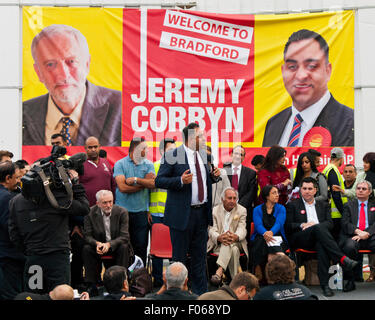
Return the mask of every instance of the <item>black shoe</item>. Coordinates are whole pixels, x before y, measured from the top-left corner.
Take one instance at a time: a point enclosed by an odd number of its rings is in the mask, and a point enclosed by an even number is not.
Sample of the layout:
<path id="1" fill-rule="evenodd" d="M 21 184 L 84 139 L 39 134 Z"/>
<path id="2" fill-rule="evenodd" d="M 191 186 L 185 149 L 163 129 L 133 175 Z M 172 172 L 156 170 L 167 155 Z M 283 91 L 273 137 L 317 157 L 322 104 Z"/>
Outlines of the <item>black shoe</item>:
<path id="1" fill-rule="evenodd" d="M 343 288 L 343 292 L 347 292 L 354 291 L 356 288 L 355 282 L 352 280 L 348 280 L 344 286 Z"/>
<path id="2" fill-rule="evenodd" d="M 345 257 L 343 261 L 343 265 L 346 271 L 349 271 L 355 268 L 358 264 L 358 262 L 347 257 Z"/>
<path id="3" fill-rule="evenodd" d="M 323 293 L 323 295 L 327 297 L 331 297 L 334 296 L 334 292 L 328 287 L 330 286 L 325 285 L 323 286 L 321 286 Z"/>

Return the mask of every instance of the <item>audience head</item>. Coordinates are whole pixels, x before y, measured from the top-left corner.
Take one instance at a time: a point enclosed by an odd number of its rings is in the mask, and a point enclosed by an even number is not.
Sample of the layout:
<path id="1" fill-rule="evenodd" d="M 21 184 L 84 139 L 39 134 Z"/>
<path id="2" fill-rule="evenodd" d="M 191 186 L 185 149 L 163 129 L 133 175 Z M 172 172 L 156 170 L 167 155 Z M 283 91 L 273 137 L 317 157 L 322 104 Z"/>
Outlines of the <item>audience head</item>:
<path id="1" fill-rule="evenodd" d="M 13 156 L 14 156 L 12 152 L 5 150 L 0 150 L 0 162 L 8 161 L 12 161 Z"/>
<path id="2" fill-rule="evenodd" d="M 20 159 L 15 162 L 16 169 L 17 167 L 20 171 L 21 177 L 25 175 L 30 169 L 30 166 L 26 160 Z"/>
<path id="3" fill-rule="evenodd" d="M 119 292 L 124 291 L 128 292 L 129 290 L 128 280 L 127 273 L 127 269 L 122 266 L 116 265 L 106 269 L 106 270 L 103 276 L 103 283 L 106 290 L 109 294 L 121 293 Z"/>
<path id="4" fill-rule="evenodd" d="M 237 190 L 232 187 L 226 187 L 223 191 L 221 195 L 221 199 L 224 207 L 227 212 L 229 212 L 234 208 L 236 207 L 238 200 L 238 194 Z"/>
<path id="5" fill-rule="evenodd" d="M 232 164 L 236 166 L 238 166 L 244 161 L 246 153 L 245 149 L 240 145 L 237 145 L 231 150 Z"/>
<path id="6" fill-rule="evenodd" d="M 369 152 L 365 154 L 363 158 L 363 167 L 365 172 L 370 171 L 375 171 L 370 168 L 374 166 L 375 158 L 375 152 Z"/>
<path id="7" fill-rule="evenodd" d="M 264 156 L 259 154 L 260 155 L 255 155 L 252 160 L 251 163 L 255 168 L 257 171 L 261 170 L 262 167 L 264 163 L 265 159 L 265 157 Z"/>
<path id="8" fill-rule="evenodd" d="M 182 131 L 184 144 L 191 149 L 197 151 L 206 148 L 206 140 L 203 132 L 200 128 L 198 123 L 192 122 L 187 125 Z"/>
<path id="9" fill-rule="evenodd" d="M 180 262 L 175 262 L 173 263 L 167 267 L 165 277 L 166 275 L 166 279 L 167 289 L 174 288 L 178 288 L 182 290 L 187 287 L 188 276 L 188 272 L 186 267 Z"/>
<path id="10" fill-rule="evenodd" d="M 272 172 L 274 171 L 281 166 L 284 166 L 286 151 L 285 149 L 278 145 L 273 145 L 268 151 L 266 155 L 265 160 L 263 167 L 265 169 Z"/>
<path id="11" fill-rule="evenodd" d="M 99 157 L 102 158 L 107 158 L 107 151 L 103 149 L 100 149 L 99 152 Z"/>
<path id="12" fill-rule="evenodd" d="M 172 138 L 165 138 L 161 140 L 159 146 L 159 151 L 160 155 L 162 155 L 166 152 L 172 149 L 176 148 L 175 140 Z"/>
<path id="13" fill-rule="evenodd" d="M 362 180 L 364 181 L 359 182 L 356 187 L 356 195 L 357 199 L 363 202 L 368 200 L 372 192 L 372 183 L 366 180 Z"/>
<path id="14" fill-rule="evenodd" d="M 343 170 L 343 176 L 345 181 L 351 183 L 355 181 L 357 173 L 356 168 L 353 164 L 346 164 Z"/>
<path id="15" fill-rule="evenodd" d="M 131 140 L 129 148 L 129 154 L 132 160 L 137 164 L 147 157 L 148 147 L 144 137 L 136 137 Z"/>
<path id="16" fill-rule="evenodd" d="M 20 184 L 21 171 L 17 168 L 16 168 L 15 164 L 10 161 L 0 162 L 0 182 L 4 187 L 10 191 L 15 191 Z"/>
<path id="17" fill-rule="evenodd" d="M 298 187 L 300 184 L 302 179 L 306 173 L 313 172 L 318 172 L 317 168 L 316 168 L 313 156 L 309 152 L 305 152 L 299 155 L 296 169 L 296 173 L 295 178 L 293 182 L 293 188 Z"/>
<path id="18" fill-rule="evenodd" d="M 87 155 L 87 159 L 93 161 L 97 161 L 99 158 L 100 145 L 99 141 L 96 137 L 92 136 L 86 139 L 84 147 Z"/>
<path id="19" fill-rule="evenodd" d="M 59 285 L 54 288 L 49 294 L 52 300 L 73 300 L 74 298 L 74 293 L 73 288 L 68 285 L 64 284 L 63 285 Z"/>
<path id="20" fill-rule="evenodd" d="M 301 184 L 300 192 L 302 197 L 307 203 L 311 204 L 314 200 L 314 198 L 317 192 L 318 188 L 318 185 L 317 180 L 311 177 L 306 177 L 302 179 Z"/>
<path id="21" fill-rule="evenodd" d="M 259 289 L 259 283 L 257 277 L 252 274 L 248 272 L 240 272 L 235 275 L 229 285 L 229 286 L 234 292 L 239 300 L 251 300 Z"/>
<path id="22" fill-rule="evenodd" d="M 106 216 L 110 215 L 112 210 L 113 204 L 113 195 L 112 191 L 106 190 L 101 190 L 96 193 L 97 205 L 103 212 Z"/>
<path id="23" fill-rule="evenodd" d="M 345 155 L 343 149 L 338 147 L 336 147 L 331 150 L 331 162 L 335 163 L 337 167 L 339 167 L 344 163 L 344 159 Z"/>
<path id="24" fill-rule="evenodd" d="M 261 197 L 265 203 L 268 202 L 272 204 L 274 204 L 278 202 L 279 198 L 279 192 L 277 188 L 275 186 L 271 185 L 266 185 L 261 191 Z"/>
<path id="25" fill-rule="evenodd" d="M 269 284 L 289 284 L 295 282 L 295 276 L 296 272 L 295 271 L 296 265 L 288 256 L 284 255 L 275 255 L 267 264 L 265 270 L 267 280 Z"/>
<path id="26" fill-rule="evenodd" d="M 56 133 L 51 136 L 51 145 L 53 146 L 57 145 L 58 146 L 62 146 L 66 147 L 67 145 L 65 138 L 61 133 Z"/>
<path id="27" fill-rule="evenodd" d="M 308 151 L 312 156 L 314 160 L 315 166 L 318 168 L 320 166 L 321 158 L 321 153 L 318 151 L 314 149 L 308 149 Z"/>

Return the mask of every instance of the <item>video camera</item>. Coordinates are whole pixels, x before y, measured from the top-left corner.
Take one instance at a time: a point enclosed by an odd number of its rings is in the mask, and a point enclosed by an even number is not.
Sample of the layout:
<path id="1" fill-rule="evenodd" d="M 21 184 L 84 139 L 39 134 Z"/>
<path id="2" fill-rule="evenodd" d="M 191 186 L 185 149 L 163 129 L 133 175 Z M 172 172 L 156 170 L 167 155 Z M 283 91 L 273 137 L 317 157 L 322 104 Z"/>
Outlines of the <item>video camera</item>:
<path id="1" fill-rule="evenodd" d="M 38 205 L 42 203 L 45 199 L 47 197 L 52 206 L 57 209 L 69 209 L 73 200 L 72 182 L 69 176 L 69 170 L 74 169 L 79 175 L 83 175 L 84 171 L 83 164 L 86 161 L 87 157 L 85 153 L 78 153 L 72 156 L 68 159 L 59 159 L 66 154 L 66 148 L 64 147 L 54 145 L 50 156 L 39 160 L 39 165 L 36 165 L 31 169 L 21 178 L 22 184 L 22 193 L 24 197 Z M 62 206 L 58 202 L 54 194 L 57 191 L 61 191 L 68 196 L 68 203 Z"/>

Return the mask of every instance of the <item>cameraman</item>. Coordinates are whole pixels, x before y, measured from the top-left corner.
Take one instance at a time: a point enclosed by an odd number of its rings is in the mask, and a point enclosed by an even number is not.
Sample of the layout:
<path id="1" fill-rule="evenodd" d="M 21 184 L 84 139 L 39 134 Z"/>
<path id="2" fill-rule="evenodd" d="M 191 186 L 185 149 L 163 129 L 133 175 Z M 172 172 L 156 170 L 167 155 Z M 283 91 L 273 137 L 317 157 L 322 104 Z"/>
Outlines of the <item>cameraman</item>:
<path id="1" fill-rule="evenodd" d="M 73 199 L 70 206 L 67 192 L 62 184 L 58 187 L 55 182 L 53 192 L 54 196 L 61 207 L 68 207 L 68 209 L 56 208 L 51 205 L 49 199 L 45 198 L 37 204 L 36 201 L 29 200 L 25 198 L 24 194 L 20 194 L 13 198 L 10 203 L 10 207 L 9 230 L 10 238 L 18 247 L 22 249 L 26 256 L 26 260 L 24 276 L 26 292 L 47 293 L 59 284 L 69 284 L 70 280 L 70 265 L 69 220 L 69 216 L 83 216 L 89 214 L 89 205 L 84 188 L 78 181 L 78 174 L 75 170 L 69 169 L 68 172 L 72 181 Z"/>

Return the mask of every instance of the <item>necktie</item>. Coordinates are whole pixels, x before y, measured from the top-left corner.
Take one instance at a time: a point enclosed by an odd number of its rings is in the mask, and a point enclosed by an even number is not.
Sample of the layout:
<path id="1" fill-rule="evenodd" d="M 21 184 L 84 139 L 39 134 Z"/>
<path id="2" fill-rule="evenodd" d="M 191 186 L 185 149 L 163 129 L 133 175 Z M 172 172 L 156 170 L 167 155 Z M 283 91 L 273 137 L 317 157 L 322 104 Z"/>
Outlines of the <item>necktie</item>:
<path id="1" fill-rule="evenodd" d="M 201 202 L 203 202 L 204 197 L 204 193 L 202 175 L 198 159 L 197 152 L 194 153 L 195 157 L 195 167 L 197 176 L 198 190 L 198 200 Z"/>
<path id="2" fill-rule="evenodd" d="M 299 141 L 301 130 L 301 124 L 303 121 L 302 116 L 301 118 L 300 114 L 297 114 L 294 119 L 293 127 L 290 135 L 288 143 L 288 147 L 293 147 L 297 146 Z"/>
<path id="3" fill-rule="evenodd" d="M 366 227 L 366 217 L 364 207 L 365 203 L 361 203 L 361 206 L 359 218 L 359 229 L 363 231 Z"/>
<path id="4" fill-rule="evenodd" d="M 238 172 L 238 167 L 236 167 L 232 170 L 234 170 L 234 173 L 232 177 L 232 187 L 236 189 L 237 191 L 238 189 L 238 177 L 237 170 Z"/>
<path id="5" fill-rule="evenodd" d="M 69 117 L 64 117 L 62 118 L 63 126 L 61 132 L 61 133 L 64 137 L 67 143 L 67 146 L 71 146 L 71 138 L 69 130 L 71 125 L 72 121 Z"/>

